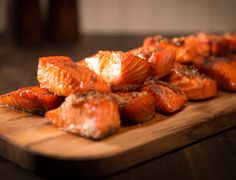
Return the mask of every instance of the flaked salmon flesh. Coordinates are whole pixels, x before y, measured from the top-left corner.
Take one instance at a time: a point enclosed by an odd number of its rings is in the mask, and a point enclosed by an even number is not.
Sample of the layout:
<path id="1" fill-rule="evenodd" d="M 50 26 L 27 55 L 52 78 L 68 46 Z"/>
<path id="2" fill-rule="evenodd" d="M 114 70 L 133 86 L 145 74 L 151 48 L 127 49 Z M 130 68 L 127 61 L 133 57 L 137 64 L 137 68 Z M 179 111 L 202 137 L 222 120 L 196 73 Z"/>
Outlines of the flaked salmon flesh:
<path id="1" fill-rule="evenodd" d="M 124 53 L 120 51 L 100 51 L 95 55 L 84 59 L 85 64 L 98 75 L 104 79 L 107 83 L 111 84 L 112 87 L 119 87 L 131 84 L 139 84 L 143 82 L 150 74 L 150 64 L 145 60 L 137 56 L 133 55 L 129 53 Z"/>
<path id="2" fill-rule="evenodd" d="M 156 36 L 152 37 L 149 37 L 144 40 L 143 46 L 147 46 L 145 47 L 151 46 L 155 46 L 155 47 L 160 49 L 169 50 L 175 52 L 175 61 L 183 63 L 188 63 L 192 61 L 197 55 L 196 49 L 191 46 L 189 46 L 185 45 L 183 37 L 170 39 L 162 38 L 159 37 L 161 36 Z"/>
<path id="3" fill-rule="evenodd" d="M 175 65 L 171 72 L 164 79 L 164 80 L 182 88 L 186 95 L 189 101 L 190 100 L 202 100 L 214 97 L 217 95 L 217 86 L 216 81 L 205 75 L 200 73 L 195 67 L 187 65 L 183 65 L 179 63 L 175 63 Z"/>
<path id="4" fill-rule="evenodd" d="M 56 126 L 63 130 L 74 134 L 93 139 L 100 139 L 112 134 L 118 130 L 120 126 L 120 118 L 118 106 L 116 102 L 112 96 L 107 94 L 103 94 L 96 92 L 91 92 L 89 93 L 73 94 L 67 97 L 62 105 L 58 108 L 47 112 L 45 116 L 51 122 Z"/>
<path id="5" fill-rule="evenodd" d="M 232 63 L 230 59 L 225 57 L 199 57 L 194 60 L 194 63 L 199 70 L 201 72 L 208 75 L 209 76 L 216 81 L 219 88 L 220 89 L 227 91 L 236 91 L 236 68 Z"/>
<path id="6" fill-rule="evenodd" d="M 198 34 L 185 37 L 184 40 L 186 45 L 189 46 L 193 47 L 197 50 L 198 54 L 198 55 L 205 56 L 212 56 L 210 55 L 220 56 L 225 55 L 230 52 L 230 42 L 223 36 L 216 35 L 204 33 L 198 33 Z"/>
<path id="7" fill-rule="evenodd" d="M 166 83 L 160 81 L 156 82 L 152 80 L 150 80 L 144 83 L 143 91 L 145 91 L 150 92 L 154 94 L 155 100 L 156 110 L 160 112 L 168 113 L 172 113 L 177 111 L 183 107 L 187 100 L 187 99 L 183 91 L 178 87 L 174 85 Z"/>
<path id="8" fill-rule="evenodd" d="M 131 121 L 137 123 L 143 123 L 148 121 L 152 119 L 155 115 L 155 101 L 153 93 L 145 92 L 133 92 L 129 93 L 113 93 L 113 95 L 115 98 L 120 108 L 120 110 L 121 114 L 124 119 L 124 121 Z"/>
<path id="9" fill-rule="evenodd" d="M 134 49 L 128 52 L 130 53 L 145 59 L 149 62 L 152 68 L 152 76 L 157 76 L 155 77 L 161 78 L 168 74 L 173 67 L 174 66 L 175 56 L 175 51 L 162 49 L 159 49 L 155 46 L 143 46 L 136 49 Z"/>
<path id="10" fill-rule="evenodd" d="M 49 57 L 44 57 L 39 59 L 38 72 L 37 76 L 40 86 L 41 87 L 46 88 L 50 91 L 60 96 L 67 96 L 71 94 L 76 93 L 94 91 L 103 92 L 105 93 L 110 92 L 110 87 L 104 80 L 91 70 L 85 66 L 73 62 L 69 57 L 59 56 L 53 56 Z"/>

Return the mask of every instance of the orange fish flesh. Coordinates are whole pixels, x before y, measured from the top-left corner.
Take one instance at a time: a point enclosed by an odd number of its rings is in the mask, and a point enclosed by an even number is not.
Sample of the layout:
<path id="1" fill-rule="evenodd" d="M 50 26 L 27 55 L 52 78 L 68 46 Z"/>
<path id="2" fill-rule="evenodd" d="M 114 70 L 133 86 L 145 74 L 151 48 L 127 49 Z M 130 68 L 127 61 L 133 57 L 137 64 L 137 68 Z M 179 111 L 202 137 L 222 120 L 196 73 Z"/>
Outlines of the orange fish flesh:
<path id="1" fill-rule="evenodd" d="M 174 85 L 167 83 L 159 81 L 160 82 L 156 82 L 152 80 L 144 83 L 143 91 L 154 93 L 156 108 L 159 111 L 165 113 L 172 113 L 177 111 L 182 108 L 186 101 L 187 100 L 185 95 L 183 91 L 178 87 Z"/>
<path id="2" fill-rule="evenodd" d="M 38 72 L 37 77 L 41 87 L 49 89 L 52 92 L 60 96 L 67 96 L 71 94 L 76 93 L 94 91 L 103 92 L 105 93 L 110 92 L 110 86 L 100 77 L 88 68 L 86 66 L 75 63 L 68 57 L 60 56 L 52 56 L 50 57 L 44 57 L 39 59 Z"/>
<path id="3" fill-rule="evenodd" d="M 111 84 L 112 87 L 118 87 L 131 84 L 139 84 L 143 82 L 150 74 L 150 64 L 145 60 L 129 53 L 124 53 L 120 51 L 99 51 L 97 54 L 91 57 L 85 58 L 85 62 L 87 66 L 97 74 L 103 78 L 107 83 Z"/>
<path id="4" fill-rule="evenodd" d="M 116 102 L 112 96 L 108 94 L 104 94 L 96 92 L 92 92 L 88 93 L 72 94 L 66 98 L 64 103 L 58 108 L 54 110 L 48 111 L 45 115 L 46 118 L 56 126 L 63 130 L 74 134 L 93 139 L 97 140 L 105 137 L 115 132 L 119 129 L 120 125 L 120 118 L 118 106 Z"/>
<path id="5" fill-rule="evenodd" d="M 154 117 L 155 113 L 155 101 L 153 93 L 145 92 L 133 92 L 129 93 L 113 93 L 113 95 L 117 101 L 119 105 L 121 114 L 125 119 L 124 121 L 131 121 L 137 123 L 141 123 L 146 122 L 150 120 Z"/>
<path id="6" fill-rule="evenodd" d="M 24 111 L 25 111 L 38 114 L 44 114 L 46 111 L 57 108 L 64 100 L 64 97 L 59 97 L 49 92 L 47 89 L 38 87 L 39 86 L 31 86 L 33 87 L 28 87 L 17 89 L 19 90 L 14 91 L 1 95 L 0 96 L 0 103 L 1 103 L 10 107 Z"/>
<path id="7" fill-rule="evenodd" d="M 217 86 L 216 81 L 203 74 L 200 73 L 195 67 L 191 66 L 183 65 L 179 63 L 175 63 L 175 67 L 172 69 L 171 73 L 167 76 L 166 76 L 164 80 L 182 88 L 186 95 L 189 100 L 202 100 L 217 96 Z"/>

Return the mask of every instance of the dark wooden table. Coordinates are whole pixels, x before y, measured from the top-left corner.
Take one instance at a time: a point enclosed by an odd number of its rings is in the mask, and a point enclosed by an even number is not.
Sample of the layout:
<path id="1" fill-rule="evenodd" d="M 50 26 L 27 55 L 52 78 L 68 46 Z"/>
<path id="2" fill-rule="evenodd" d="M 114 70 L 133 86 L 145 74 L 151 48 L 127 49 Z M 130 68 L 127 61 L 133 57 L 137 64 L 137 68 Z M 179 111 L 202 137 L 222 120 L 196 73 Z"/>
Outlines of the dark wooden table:
<path id="1" fill-rule="evenodd" d="M 197 179 L 206 180 L 213 179 L 236 179 L 236 127 L 235 127 L 190 145 L 151 160 L 126 170 L 105 178 L 114 180 L 119 179 Z M 89 36 L 91 37 L 81 37 L 79 43 L 72 45 L 62 45 L 48 44 L 38 47 L 19 47 L 15 46 L 7 40 L 1 39 L 0 44 L 0 93 L 4 93 L 18 88 L 24 86 L 34 85 L 37 84 L 36 77 L 36 72 L 38 60 L 38 57 L 52 55 L 64 55 L 72 57 L 76 61 L 92 54 L 99 50 L 121 50 L 125 51 L 139 46 L 142 42 L 143 37 L 117 37 L 107 37 Z M 7 161 L 4 158 L 0 158 L 0 180 L 11 179 L 29 179 L 33 180 L 46 178 L 23 169 Z"/>

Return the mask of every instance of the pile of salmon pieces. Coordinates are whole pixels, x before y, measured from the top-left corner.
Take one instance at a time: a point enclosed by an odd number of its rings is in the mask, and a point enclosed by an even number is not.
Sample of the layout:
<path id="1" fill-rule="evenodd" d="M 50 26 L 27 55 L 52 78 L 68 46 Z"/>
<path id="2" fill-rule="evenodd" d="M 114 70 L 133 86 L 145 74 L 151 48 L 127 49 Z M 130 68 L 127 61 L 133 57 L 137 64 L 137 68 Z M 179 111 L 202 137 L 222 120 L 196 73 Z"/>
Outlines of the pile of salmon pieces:
<path id="1" fill-rule="evenodd" d="M 217 35 L 202 33 L 169 39 L 160 36 L 148 37 L 145 39 L 142 46 L 127 52 L 115 51 L 100 51 L 94 55 L 86 58 L 77 62 L 73 61 L 70 57 L 58 56 L 43 57 L 39 59 L 37 78 L 40 86 L 26 87 L 8 93 L 0 96 L 0 103 L 16 109 L 46 116 L 47 120 L 60 129 L 77 135 L 96 140 L 101 139 L 116 132 L 123 124 L 140 124 L 150 121 L 155 116 L 156 112 L 171 114 L 180 111 L 188 100 L 193 101 L 197 101 L 209 99 L 216 96 L 218 89 L 232 92 L 236 91 L 236 54 L 236 34 L 230 33 L 226 33 L 222 35 Z"/>

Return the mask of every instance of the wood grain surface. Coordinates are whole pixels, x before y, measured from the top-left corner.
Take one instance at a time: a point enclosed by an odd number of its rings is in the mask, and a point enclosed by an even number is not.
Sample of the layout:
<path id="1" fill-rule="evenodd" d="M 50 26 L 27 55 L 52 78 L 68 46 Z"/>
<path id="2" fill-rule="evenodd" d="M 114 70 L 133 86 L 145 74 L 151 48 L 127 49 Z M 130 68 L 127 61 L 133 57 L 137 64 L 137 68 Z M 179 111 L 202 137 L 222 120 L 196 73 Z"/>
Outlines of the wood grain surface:
<path id="1" fill-rule="evenodd" d="M 50 166 L 50 173 L 66 175 L 76 175 L 80 177 L 101 176 L 111 174 L 167 152 L 215 133 L 236 125 L 236 94 L 226 93 L 220 92 L 217 98 L 202 102 L 193 102 L 186 105 L 183 110 L 173 115 L 169 116 L 158 114 L 151 122 L 141 125 L 122 127 L 118 133 L 101 141 L 94 141 L 90 140 L 60 131 L 50 125 L 46 124 L 45 118 L 0 106 L 0 133 L 1 137 L 0 142 L 1 147 L 0 151 L 0 155 L 25 168 L 34 171 L 47 174 Z M 92 175 L 89 171 L 93 171 Z"/>

